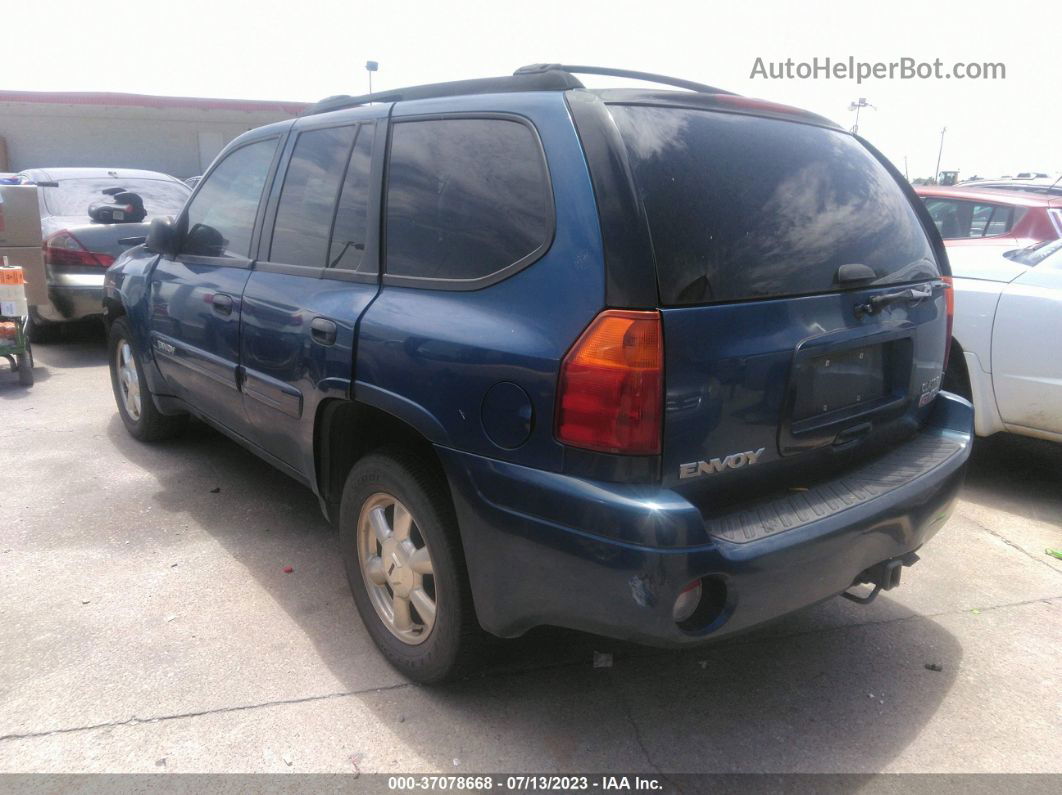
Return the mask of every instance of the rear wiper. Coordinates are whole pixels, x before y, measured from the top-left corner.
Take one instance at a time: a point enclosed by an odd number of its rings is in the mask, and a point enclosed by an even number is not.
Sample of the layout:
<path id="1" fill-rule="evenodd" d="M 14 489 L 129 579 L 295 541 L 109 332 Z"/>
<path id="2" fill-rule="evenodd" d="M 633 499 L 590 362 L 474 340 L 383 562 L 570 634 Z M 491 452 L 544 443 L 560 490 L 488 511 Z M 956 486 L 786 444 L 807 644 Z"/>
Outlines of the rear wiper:
<path id="1" fill-rule="evenodd" d="M 875 314 L 886 306 L 897 303 L 920 301 L 932 297 L 933 290 L 931 286 L 913 287 L 889 293 L 880 294 L 870 297 L 866 303 L 856 305 L 854 309 L 856 316 L 860 317 L 865 314 Z"/>

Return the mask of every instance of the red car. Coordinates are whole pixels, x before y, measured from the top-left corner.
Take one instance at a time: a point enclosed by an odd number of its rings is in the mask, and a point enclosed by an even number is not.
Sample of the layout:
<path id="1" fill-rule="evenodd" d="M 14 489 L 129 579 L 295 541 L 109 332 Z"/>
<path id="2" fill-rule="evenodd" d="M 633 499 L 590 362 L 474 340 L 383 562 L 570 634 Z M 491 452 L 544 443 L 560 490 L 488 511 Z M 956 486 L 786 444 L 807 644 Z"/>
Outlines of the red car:
<path id="1" fill-rule="evenodd" d="M 947 246 L 1002 246 L 1008 248 L 1021 248 L 1040 242 L 1062 237 L 1062 197 L 996 189 L 984 189 L 957 187 L 919 187 L 915 190 L 923 200 Z"/>

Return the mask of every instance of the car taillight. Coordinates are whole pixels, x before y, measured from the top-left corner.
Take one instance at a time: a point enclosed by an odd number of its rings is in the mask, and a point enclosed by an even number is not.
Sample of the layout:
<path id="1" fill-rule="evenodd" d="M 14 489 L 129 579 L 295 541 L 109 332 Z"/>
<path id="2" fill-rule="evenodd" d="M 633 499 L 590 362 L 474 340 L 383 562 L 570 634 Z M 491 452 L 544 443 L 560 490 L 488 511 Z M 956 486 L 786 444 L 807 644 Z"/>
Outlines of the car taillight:
<path id="1" fill-rule="evenodd" d="M 942 276 L 945 288 L 944 292 L 946 308 L 946 343 L 943 370 L 947 370 L 952 344 L 952 339 L 954 312 L 954 293 L 953 278 L 950 276 Z"/>
<path id="2" fill-rule="evenodd" d="M 663 339 L 660 313 L 655 311 L 606 310 L 599 314 L 571 348 L 561 365 L 556 422 L 556 436 L 561 443 L 602 452 L 647 455 L 660 454 L 661 444 L 663 393 Z"/>
<path id="3" fill-rule="evenodd" d="M 115 258 L 108 254 L 90 251 L 68 230 L 61 230 L 45 240 L 43 244 L 43 250 L 45 262 L 52 265 L 64 265 L 101 267 L 106 268 L 114 262 Z"/>

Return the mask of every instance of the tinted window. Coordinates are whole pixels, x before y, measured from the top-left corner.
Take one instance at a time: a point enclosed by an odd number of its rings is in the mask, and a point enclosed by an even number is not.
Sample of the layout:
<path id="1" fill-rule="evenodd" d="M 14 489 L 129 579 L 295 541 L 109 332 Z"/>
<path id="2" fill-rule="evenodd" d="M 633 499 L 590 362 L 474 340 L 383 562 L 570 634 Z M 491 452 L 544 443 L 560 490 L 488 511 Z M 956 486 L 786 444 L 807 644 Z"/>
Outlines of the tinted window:
<path id="1" fill-rule="evenodd" d="M 998 235 L 1007 233 L 1010 229 L 1012 225 L 1011 220 L 1014 210 L 1010 207 L 996 206 L 993 210 L 991 217 L 985 229 L 984 234 L 988 236 Z"/>
<path id="2" fill-rule="evenodd" d="M 540 147 L 532 130 L 520 122 L 497 119 L 450 119 L 396 123 L 393 129 L 389 163 L 386 220 L 386 269 L 389 275 L 465 280 L 487 276 L 533 255 L 547 244 L 552 223 L 548 181 Z"/>
<path id="3" fill-rule="evenodd" d="M 44 187 L 39 189 L 48 213 L 57 216 L 81 216 L 87 218 L 89 204 L 105 199 L 102 190 L 118 187 L 137 194 L 143 199 L 148 216 L 178 215 L 191 191 L 185 184 L 174 181 L 149 179 L 95 178 L 61 179 L 56 187 Z"/>
<path id="4" fill-rule="evenodd" d="M 877 284 L 912 281 L 938 275 L 930 244 L 909 201 L 884 167 L 851 136 L 814 126 L 750 116 L 670 108 L 615 106 L 610 108 L 626 144 L 637 189 L 647 213 L 657 264 L 661 296 L 664 304 L 686 304 L 822 292 L 837 289 L 835 277 L 841 264 L 859 263 L 874 269 Z"/>
<path id="5" fill-rule="evenodd" d="M 356 131 L 354 125 L 303 132 L 299 135 L 286 172 L 278 206 L 269 258 L 273 262 L 325 267 L 330 232 L 340 184 Z"/>
<path id="6" fill-rule="evenodd" d="M 185 240 L 182 246 L 182 253 L 203 256 L 232 257 L 248 257 L 252 232 L 259 202 L 276 146 L 276 139 L 269 139 L 244 146 L 231 152 L 208 176 L 188 208 Z"/>
<path id="7" fill-rule="evenodd" d="M 345 175 L 333 232 L 329 260 L 330 266 L 356 270 L 362 265 L 366 239 L 369 191 L 369 183 L 374 129 L 373 125 L 363 125 L 360 130 Z"/>
<path id="8" fill-rule="evenodd" d="M 1004 234 L 1010 231 L 1016 219 L 1013 209 L 1006 206 L 943 198 L 929 197 L 924 200 L 930 215 L 944 239 L 974 238 Z"/>

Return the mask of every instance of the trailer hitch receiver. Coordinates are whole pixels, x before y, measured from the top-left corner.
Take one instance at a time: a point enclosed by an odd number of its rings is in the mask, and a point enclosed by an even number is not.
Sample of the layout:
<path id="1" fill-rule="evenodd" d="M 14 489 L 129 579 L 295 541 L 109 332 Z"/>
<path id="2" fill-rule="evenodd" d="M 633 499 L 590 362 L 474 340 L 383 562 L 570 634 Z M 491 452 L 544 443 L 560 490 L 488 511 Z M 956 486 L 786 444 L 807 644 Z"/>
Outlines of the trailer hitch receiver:
<path id="1" fill-rule="evenodd" d="M 903 567 L 912 565 L 919 560 L 919 556 L 913 551 L 902 556 L 883 561 L 863 571 L 853 582 L 853 586 L 864 584 L 870 584 L 874 586 L 869 594 L 863 596 L 847 591 L 840 594 L 845 598 L 860 604 L 870 604 L 882 590 L 887 591 L 899 586 Z"/>

